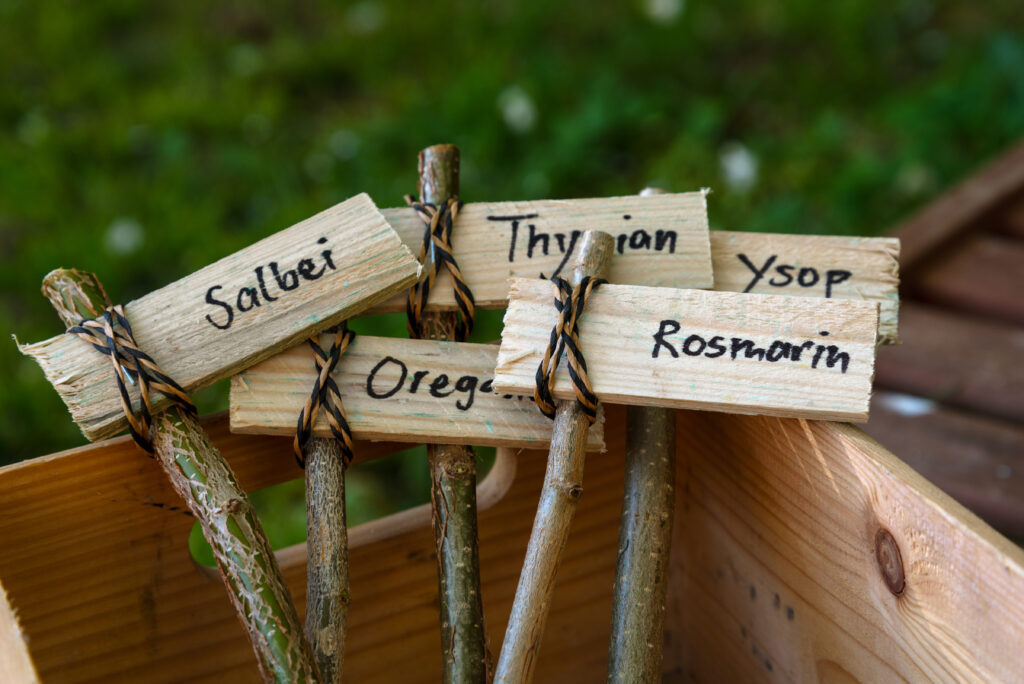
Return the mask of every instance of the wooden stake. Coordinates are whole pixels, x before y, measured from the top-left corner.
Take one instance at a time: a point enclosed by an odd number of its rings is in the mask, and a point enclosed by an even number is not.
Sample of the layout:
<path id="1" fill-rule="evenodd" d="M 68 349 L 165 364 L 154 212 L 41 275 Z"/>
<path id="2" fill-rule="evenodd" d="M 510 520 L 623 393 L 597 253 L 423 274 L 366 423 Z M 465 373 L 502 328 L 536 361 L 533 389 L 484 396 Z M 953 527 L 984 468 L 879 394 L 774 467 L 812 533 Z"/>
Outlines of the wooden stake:
<path id="1" fill-rule="evenodd" d="M 283 580 L 276 558 L 246 493 L 239 485 L 231 469 L 193 416 L 175 406 L 154 416 L 155 428 L 154 457 L 202 527 L 238 616 L 250 639 L 264 682 L 318 682 L 319 678 L 309 645 L 303 637 L 297 612 Z M 43 282 L 43 291 L 66 326 L 77 325 L 84 318 L 96 318 L 111 302 L 94 274 L 60 268 L 48 274 Z"/>
<path id="2" fill-rule="evenodd" d="M 582 482 L 588 421 L 575 400 L 559 402 L 544 483 L 497 668 L 495 679 L 500 682 L 528 682 L 532 680 L 553 592 L 559 561 L 567 540 L 578 500 L 583 493 Z M 587 231 L 583 236 L 579 252 L 572 276 L 572 285 L 577 284 L 584 276 L 603 277 L 609 266 L 614 248 L 614 239 L 606 233 Z"/>
<path id="3" fill-rule="evenodd" d="M 348 540 L 345 503 L 345 462 L 340 444 L 335 438 L 312 437 L 304 449 L 305 462 L 307 525 L 307 595 L 305 631 L 313 650 L 324 684 L 340 684 L 342 677 L 350 590 L 348 560 Z"/>
<path id="4" fill-rule="evenodd" d="M 620 520 L 618 552 L 614 587 L 607 682 L 655 682 L 661 680 L 667 584 L 674 517 L 675 489 L 675 411 L 668 408 L 631 406 L 627 409 L 624 494 Z M 659 194 L 664 190 L 648 187 L 640 195 Z"/>
<path id="5" fill-rule="evenodd" d="M 480 587 L 476 492 L 476 459 L 472 447 L 461 445 L 436 445 L 427 445 L 431 482 L 432 519 L 438 567 L 440 622 L 443 662 L 443 682 L 486 682 L 490 668 Z M 419 157 L 419 198 L 421 202 L 433 204 L 439 208 L 459 191 L 459 149 L 453 145 L 434 145 L 421 151 Z M 448 312 L 428 312 L 423 315 L 424 338 L 441 341 L 454 339 L 456 314 Z"/>

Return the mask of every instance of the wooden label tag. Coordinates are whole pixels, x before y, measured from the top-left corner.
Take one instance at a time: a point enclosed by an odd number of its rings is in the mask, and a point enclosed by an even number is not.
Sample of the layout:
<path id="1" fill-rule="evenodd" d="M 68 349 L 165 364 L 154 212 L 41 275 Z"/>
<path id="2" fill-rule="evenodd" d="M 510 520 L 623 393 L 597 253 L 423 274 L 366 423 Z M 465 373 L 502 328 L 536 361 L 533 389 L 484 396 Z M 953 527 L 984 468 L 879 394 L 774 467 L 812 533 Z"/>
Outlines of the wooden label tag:
<path id="1" fill-rule="evenodd" d="M 460 210 L 453 236 L 456 258 L 480 308 L 504 308 L 508 301 L 508 280 L 513 277 L 547 277 L 568 272 L 581 230 L 600 230 L 615 235 L 616 248 L 608 281 L 623 284 L 696 289 L 709 288 L 724 291 L 880 301 L 880 343 L 896 343 L 898 322 L 899 241 L 894 238 L 861 238 L 710 231 L 710 245 L 704 192 L 586 199 L 518 202 L 468 203 Z M 381 210 L 412 253 L 419 254 L 424 226 L 411 209 L 404 207 Z M 428 310 L 457 310 L 448 274 L 443 272 L 431 294 Z M 370 313 L 405 311 L 405 298 L 400 296 L 375 306 Z"/>
<path id="2" fill-rule="evenodd" d="M 600 230 L 615 236 L 616 248 L 609 276 L 610 281 L 642 285 L 699 288 L 710 288 L 713 284 L 705 194 L 701 192 L 587 199 L 468 203 L 460 209 L 452 236 L 456 258 L 480 308 L 505 308 L 508 298 L 508 280 L 512 277 L 550 277 L 569 273 L 583 230 Z M 424 232 L 423 222 L 408 208 L 383 209 L 384 215 L 414 254 L 419 254 Z M 445 271 L 431 290 L 430 310 L 457 310 L 449 275 Z M 374 308 L 370 313 L 405 311 L 405 297 L 396 297 Z"/>
<path id="3" fill-rule="evenodd" d="M 124 306 L 138 345 L 189 393 L 210 384 L 298 342 L 410 286 L 417 279 L 420 266 L 366 194 L 361 194 Z M 115 435 L 126 427 L 110 360 L 81 339 L 67 334 L 21 347 L 22 352 L 35 359 L 67 405 L 73 417 L 90 441 Z M 154 408 L 166 405 L 164 396 L 156 394 Z"/>
<path id="4" fill-rule="evenodd" d="M 591 297 L 580 323 L 581 341 L 594 391 L 604 402 L 847 421 L 866 421 L 871 390 L 879 306 L 877 302 L 612 285 L 602 285 Z M 494 383 L 499 393 L 532 393 L 536 371 L 556 320 L 553 284 L 538 280 L 516 279 L 512 284 Z M 555 396 L 560 399 L 574 398 L 564 359 L 559 368 Z"/>
<path id="5" fill-rule="evenodd" d="M 518 396 L 497 394 L 491 385 L 499 347 L 491 345 L 360 336 L 348 347 L 333 374 L 342 395 L 347 419 L 356 439 L 535 448 L 546 446 L 550 442 L 553 422 L 542 415 L 532 400 L 533 389 Z M 297 418 L 317 378 L 309 345 L 300 345 L 245 370 L 230 380 L 231 430 L 238 433 L 295 435 Z M 589 450 L 603 450 L 603 413 L 588 435 Z M 322 411 L 314 425 L 314 435 L 331 436 Z M 326 349 L 332 340 L 325 336 L 321 344 Z"/>
<path id="6" fill-rule="evenodd" d="M 869 238 L 834 236 L 811 236 L 712 231 L 710 237 L 716 290 L 748 293 L 771 294 L 877 301 L 880 305 L 879 344 L 891 344 L 898 342 L 899 274 L 899 240 L 895 238 Z"/>

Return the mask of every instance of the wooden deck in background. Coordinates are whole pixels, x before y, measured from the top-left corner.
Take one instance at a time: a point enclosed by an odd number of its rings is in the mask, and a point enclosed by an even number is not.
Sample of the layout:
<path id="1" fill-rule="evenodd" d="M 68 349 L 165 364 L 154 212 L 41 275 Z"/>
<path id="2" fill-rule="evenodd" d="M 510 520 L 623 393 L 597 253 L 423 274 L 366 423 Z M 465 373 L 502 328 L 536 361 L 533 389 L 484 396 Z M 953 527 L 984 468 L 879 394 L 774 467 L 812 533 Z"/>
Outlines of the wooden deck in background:
<path id="1" fill-rule="evenodd" d="M 1024 540 L 1024 146 L 1022 142 L 896 228 L 892 233 L 901 239 L 901 345 L 880 348 L 876 368 L 876 391 L 866 431 L 930 480 L 1012 539 Z"/>

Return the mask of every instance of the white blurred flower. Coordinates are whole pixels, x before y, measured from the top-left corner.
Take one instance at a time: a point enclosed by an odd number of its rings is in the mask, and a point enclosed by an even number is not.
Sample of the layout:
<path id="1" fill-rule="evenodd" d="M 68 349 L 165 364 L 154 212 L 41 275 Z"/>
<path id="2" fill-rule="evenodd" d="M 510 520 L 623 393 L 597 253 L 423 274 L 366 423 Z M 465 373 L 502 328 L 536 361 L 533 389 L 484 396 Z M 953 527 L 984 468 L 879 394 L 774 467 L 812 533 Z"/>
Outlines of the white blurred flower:
<path id="1" fill-rule="evenodd" d="M 352 5 L 346 13 L 346 20 L 348 27 L 353 34 L 366 35 L 375 33 L 383 26 L 385 19 L 385 11 L 378 2 L 364 1 Z"/>
<path id="2" fill-rule="evenodd" d="M 758 160 L 748 148 L 739 142 L 728 142 L 719 150 L 719 158 L 721 170 L 725 183 L 733 190 L 740 192 L 746 192 L 754 186 L 758 177 Z"/>
<path id="3" fill-rule="evenodd" d="M 680 15 L 684 8 L 685 4 L 684 0 L 644 0 L 644 10 L 649 19 L 657 23 L 666 24 L 673 22 Z"/>
<path id="4" fill-rule="evenodd" d="M 526 92 L 518 85 L 513 85 L 506 88 L 499 94 L 497 102 L 498 107 L 507 126 L 516 133 L 525 133 L 531 130 L 536 123 L 537 111 L 534 102 Z"/>
<path id="5" fill-rule="evenodd" d="M 340 129 L 333 132 L 330 136 L 328 142 L 328 146 L 336 158 L 343 160 L 349 160 L 355 157 L 360 148 L 361 140 L 359 136 L 353 131 L 346 129 Z"/>
<path id="6" fill-rule="evenodd" d="M 904 195 L 908 197 L 915 197 L 923 194 L 933 189 L 936 183 L 935 175 L 931 168 L 923 164 L 918 163 L 905 167 L 896 177 L 896 188 Z"/>
<path id="7" fill-rule="evenodd" d="M 104 239 L 104 243 L 108 252 L 120 256 L 125 256 L 135 253 L 141 247 L 145 240 L 145 235 L 142 227 L 139 222 L 132 218 L 126 217 L 117 217 L 107 228 Z"/>

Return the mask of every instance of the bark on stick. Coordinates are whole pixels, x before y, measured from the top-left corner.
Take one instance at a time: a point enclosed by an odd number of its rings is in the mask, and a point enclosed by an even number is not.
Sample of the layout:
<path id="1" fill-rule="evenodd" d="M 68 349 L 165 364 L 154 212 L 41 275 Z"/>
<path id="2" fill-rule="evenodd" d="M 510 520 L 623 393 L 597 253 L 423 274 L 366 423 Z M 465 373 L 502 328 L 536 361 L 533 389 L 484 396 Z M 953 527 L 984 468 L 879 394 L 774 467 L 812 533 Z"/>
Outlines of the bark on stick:
<path id="1" fill-rule="evenodd" d="M 312 437 L 305 447 L 306 502 L 307 510 L 307 596 L 305 629 L 324 684 L 340 684 L 342 677 L 350 591 L 348 559 L 348 544 L 345 502 L 345 463 L 340 445 L 335 438 Z"/>
<path id="2" fill-rule="evenodd" d="M 560 402 L 556 412 L 553 435 L 543 487 L 496 672 L 495 681 L 516 683 L 532 681 L 553 593 L 559 561 L 566 544 L 578 501 L 583 492 L 582 482 L 585 456 L 585 446 L 589 423 L 579 406 L 574 400 Z M 614 247 L 614 239 L 604 232 L 584 232 L 571 283 L 575 286 L 584 276 L 603 277 L 610 263 Z"/>
<path id="3" fill-rule="evenodd" d="M 665 605 L 675 502 L 675 411 L 667 408 L 629 406 L 627 411 L 625 480 L 613 601 L 607 682 L 660 682 L 663 654 Z M 662 190 L 647 187 L 640 195 L 661 194 Z"/>
<path id="4" fill-rule="evenodd" d="M 427 445 L 431 482 L 432 519 L 438 567 L 440 622 L 443 663 L 443 681 L 465 683 L 487 682 L 490 666 L 480 586 L 476 493 L 477 482 L 475 453 L 471 447 L 462 445 Z M 422 150 L 419 156 L 419 199 L 440 206 L 459 193 L 459 149 L 453 145 L 435 145 Z M 456 323 L 456 313 L 430 312 L 423 315 L 423 328 L 426 339 L 453 340 Z"/>
<path id="5" fill-rule="evenodd" d="M 297 612 L 283 580 L 276 558 L 250 502 L 230 468 L 194 417 L 175 406 L 155 416 L 154 457 L 200 524 L 205 537 L 211 545 L 215 559 L 238 616 L 249 637 L 265 682 L 318 682 L 319 678 L 309 645 L 303 637 Z M 102 286 L 94 274 L 60 268 L 47 275 L 43 283 L 43 290 L 66 326 L 77 325 L 84 318 L 96 318 L 110 303 Z"/>

